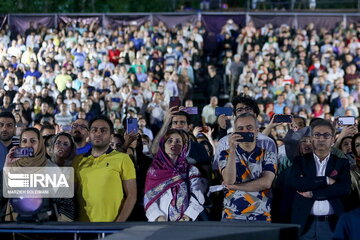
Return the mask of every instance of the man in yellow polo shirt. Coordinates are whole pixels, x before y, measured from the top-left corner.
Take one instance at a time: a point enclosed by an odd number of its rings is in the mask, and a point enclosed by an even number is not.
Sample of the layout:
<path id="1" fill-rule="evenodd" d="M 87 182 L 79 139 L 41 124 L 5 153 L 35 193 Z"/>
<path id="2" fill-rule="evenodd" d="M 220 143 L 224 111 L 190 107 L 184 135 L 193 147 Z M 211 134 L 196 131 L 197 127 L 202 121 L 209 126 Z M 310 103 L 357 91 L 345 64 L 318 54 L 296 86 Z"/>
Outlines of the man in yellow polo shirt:
<path id="1" fill-rule="evenodd" d="M 106 116 L 100 116 L 90 121 L 90 140 L 93 147 L 85 154 L 84 154 L 80 161 L 74 164 L 78 188 L 78 196 L 80 212 L 79 221 L 103 222 L 126 221 L 132 210 L 135 204 L 137 196 L 135 169 L 133 163 L 128 155 L 123 153 L 118 152 L 110 148 L 110 141 L 113 130 L 113 124 Z"/>

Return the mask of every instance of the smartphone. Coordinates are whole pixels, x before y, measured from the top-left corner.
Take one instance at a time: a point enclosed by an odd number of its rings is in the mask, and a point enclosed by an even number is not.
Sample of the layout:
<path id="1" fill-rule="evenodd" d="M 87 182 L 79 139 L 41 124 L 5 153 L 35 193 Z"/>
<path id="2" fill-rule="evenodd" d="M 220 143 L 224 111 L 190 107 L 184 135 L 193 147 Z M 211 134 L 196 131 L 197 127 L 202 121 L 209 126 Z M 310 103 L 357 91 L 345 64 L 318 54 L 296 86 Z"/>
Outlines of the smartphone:
<path id="1" fill-rule="evenodd" d="M 215 110 L 215 115 L 218 116 L 225 114 L 223 115 L 227 116 L 232 116 L 233 112 L 233 109 L 230 107 L 216 107 Z"/>
<path id="2" fill-rule="evenodd" d="M 176 96 L 172 96 L 171 98 L 170 96 L 170 101 L 169 108 L 174 107 L 180 107 L 181 103 L 180 98 Z"/>
<path id="3" fill-rule="evenodd" d="M 34 149 L 31 147 L 18 147 L 20 148 L 16 148 L 14 154 L 14 158 L 18 158 L 33 157 L 34 155 Z"/>
<path id="4" fill-rule="evenodd" d="M 238 142 L 253 142 L 254 140 L 254 133 L 250 132 L 236 132 L 234 133 L 240 135 L 244 138 L 236 141 Z"/>
<path id="5" fill-rule="evenodd" d="M 198 107 L 187 107 L 183 109 L 182 110 L 182 111 L 188 113 L 190 115 L 197 115 L 198 113 Z"/>
<path id="6" fill-rule="evenodd" d="M 291 123 L 292 121 L 292 115 L 280 114 L 276 114 L 274 117 L 274 123 Z"/>
<path id="7" fill-rule="evenodd" d="M 137 133 L 138 131 L 138 120 L 135 118 L 128 118 L 127 121 L 127 132 L 128 134 L 132 132 Z"/>
<path id="8" fill-rule="evenodd" d="M 355 125 L 355 117 L 351 116 L 341 116 L 343 117 L 339 117 L 338 120 L 338 124 L 341 126 Z"/>

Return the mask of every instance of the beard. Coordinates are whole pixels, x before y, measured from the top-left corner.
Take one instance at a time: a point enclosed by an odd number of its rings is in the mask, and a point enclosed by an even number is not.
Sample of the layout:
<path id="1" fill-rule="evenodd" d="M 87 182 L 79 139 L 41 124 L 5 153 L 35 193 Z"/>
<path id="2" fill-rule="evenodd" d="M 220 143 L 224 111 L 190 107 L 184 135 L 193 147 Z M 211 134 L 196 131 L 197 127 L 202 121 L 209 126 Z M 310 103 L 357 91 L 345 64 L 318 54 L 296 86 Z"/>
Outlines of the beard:
<path id="1" fill-rule="evenodd" d="M 82 142 L 84 138 L 80 132 L 79 131 L 75 131 L 73 135 L 74 142 L 76 143 L 80 143 Z"/>
<path id="2" fill-rule="evenodd" d="M 7 133 L 2 132 L 0 135 L 0 140 L 3 141 L 10 141 L 12 139 L 12 135 L 10 133 L 6 132 Z"/>

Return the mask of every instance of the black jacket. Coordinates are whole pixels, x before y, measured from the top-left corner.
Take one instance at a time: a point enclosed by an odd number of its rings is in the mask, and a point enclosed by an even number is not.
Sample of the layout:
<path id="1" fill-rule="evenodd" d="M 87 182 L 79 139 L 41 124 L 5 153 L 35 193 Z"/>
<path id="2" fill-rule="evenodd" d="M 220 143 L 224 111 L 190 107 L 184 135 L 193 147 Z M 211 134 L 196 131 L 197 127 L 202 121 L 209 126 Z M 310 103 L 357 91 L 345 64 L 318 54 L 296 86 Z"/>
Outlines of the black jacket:
<path id="1" fill-rule="evenodd" d="M 291 223 L 300 224 L 303 230 L 310 214 L 315 200 L 328 200 L 330 203 L 336 215 L 339 216 L 344 212 L 344 207 L 341 199 L 350 193 L 351 182 L 349 170 L 349 161 L 345 158 L 340 158 L 335 155 L 331 154 L 328 161 L 324 177 L 317 177 L 316 165 L 313 153 L 310 153 L 295 159 L 292 169 L 290 182 L 292 187 L 297 191 L 302 192 L 312 191 L 314 197 L 310 198 L 305 198 L 299 194 L 295 194 L 294 200 L 292 208 Z M 333 178 L 336 182 L 332 185 L 327 185 L 326 176 Z"/>

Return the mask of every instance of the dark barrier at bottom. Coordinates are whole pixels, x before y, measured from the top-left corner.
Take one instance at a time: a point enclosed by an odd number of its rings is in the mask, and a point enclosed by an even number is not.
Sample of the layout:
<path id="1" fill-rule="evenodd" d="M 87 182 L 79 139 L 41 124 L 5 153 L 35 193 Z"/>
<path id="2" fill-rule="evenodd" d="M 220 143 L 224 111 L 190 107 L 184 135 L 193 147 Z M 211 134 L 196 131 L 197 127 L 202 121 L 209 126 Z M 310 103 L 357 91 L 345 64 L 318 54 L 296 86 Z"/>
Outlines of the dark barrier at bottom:
<path id="1" fill-rule="evenodd" d="M 26 224 L 6 223 L 0 224 L 0 238 L 3 239 L 94 239 L 103 239 L 150 240 L 156 239 L 187 240 L 199 239 L 200 240 L 231 239 L 257 240 L 261 239 L 274 240 L 295 240 L 299 238 L 299 226 L 295 225 L 285 224 L 239 223 L 201 222 L 162 223 L 148 223 L 140 222 L 118 223 L 82 223 L 78 222 L 68 223 L 49 223 L 39 224 Z"/>

